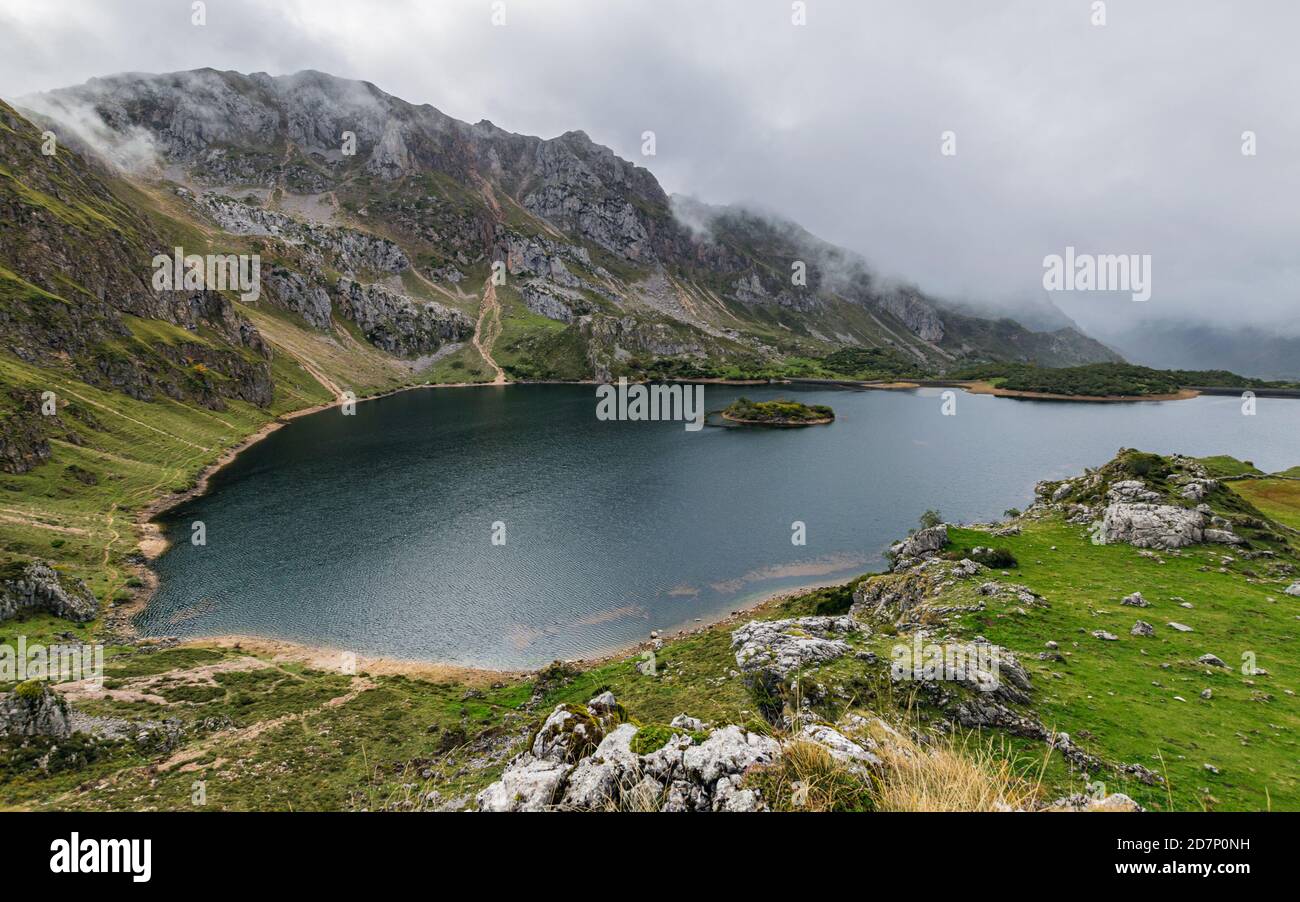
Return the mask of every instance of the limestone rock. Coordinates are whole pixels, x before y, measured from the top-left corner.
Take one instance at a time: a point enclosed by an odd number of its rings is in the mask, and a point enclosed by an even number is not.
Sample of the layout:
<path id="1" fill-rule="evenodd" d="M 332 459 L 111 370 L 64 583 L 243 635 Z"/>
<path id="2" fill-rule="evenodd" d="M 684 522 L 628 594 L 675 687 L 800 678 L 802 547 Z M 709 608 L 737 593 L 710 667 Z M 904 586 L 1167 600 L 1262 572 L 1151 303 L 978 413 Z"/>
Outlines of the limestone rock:
<path id="1" fill-rule="evenodd" d="M 1136 547 L 1170 550 L 1201 542 L 1204 538 L 1205 516 L 1196 511 L 1170 505 L 1146 503 L 1115 502 L 1109 505 L 1104 512 L 1100 533 L 1102 539 L 1106 544 L 1126 543 Z"/>
<path id="2" fill-rule="evenodd" d="M 47 682 L 32 680 L 18 685 L 11 693 L 0 693 L 0 737 L 11 736 L 40 736 L 61 739 L 68 737 L 73 731 L 67 705 L 59 695 L 51 689 Z"/>
<path id="3" fill-rule="evenodd" d="M 799 669 L 833 660 L 849 652 L 852 648 L 842 639 L 832 637 L 859 631 L 860 627 L 851 616 L 834 617 L 809 617 L 771 621 L 753 620 L 733 632 L 731 643 L 738 665 L 743 673 L 768 675 L 782 681 Z"/>
<path id="4" fill-rule="evenodd" d="M 479 811 L 509 812 L 514 811 L 547 811 L 554 803 L 565 778 L 572 769 L 569 765 L 561 761 L 534 758 L 531 754 L 526 753 L 508 766 L 501 779 L 485 788 L 475 797 Z"/>
<path id="5" fill-rule="evenodd" d="M 97 599 L 82 580 L 61 575 L 46 562 L 37 560 L 25 564 L 18 573 L 0 581 L 0 621 L 25 611 L 42 611 L 77 622 L 84 622 L 94 619 L 98 611 Z"/>
<path id="6" fill-rule="evenodd" d="M 1053 812 L 1141 812 L 1145 810 L 1128 796 L 1121 793 L 1113 793 L 1100 799 L 1082 794 L 1077 794 L 1057 800 L 1042 810 Z"/>
<path id="7" fill-rule="evenodd" d="M 932 556 L 944 548 L 948 541 L 948 532 L 945 523 L 936 526 L 922 529 L 891 547 L 890 552 L 895 562 L 895 570 Z"/>

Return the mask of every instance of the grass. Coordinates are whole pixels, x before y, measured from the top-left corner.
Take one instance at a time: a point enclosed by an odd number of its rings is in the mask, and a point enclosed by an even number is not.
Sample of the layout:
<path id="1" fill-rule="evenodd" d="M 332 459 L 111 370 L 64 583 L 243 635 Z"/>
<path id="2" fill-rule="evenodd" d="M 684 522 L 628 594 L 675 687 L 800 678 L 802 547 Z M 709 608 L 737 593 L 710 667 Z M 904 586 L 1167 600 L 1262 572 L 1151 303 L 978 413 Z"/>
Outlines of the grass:
<path id="1" fill-rule="evenodd" d="M 1278 478 L 1244 479 L 1231 483 L 1232 490 L 1252 504 L 1272 519 L 1293 529 L 1300 530 L 1300 477 Z"/>
<path id="2" fill-rule="evenodd" d="M 1225 565 L 1222 549 L 1200 546 L 1150 557 L 1127 545 L 1092 545 L 1084 527 L 1048 520 L 1025 527 L 1020 536 L 999 537 L 1020 563 L 1005 579 L 1023 584 L 1047 598 L 1049 607 L 1021 615 L 1012 604 L 989 603 L 987 611 L 962 616 L 964 630 L 1019 652 L 1039 691 L 1034 704 L 1046 726 L 1068 731 L 1090 750 L 1109 760 L 1140 763 L 1166 776 L 1176 808 L 1262 809 L 1300 807 L 1300 776 L 1292 765 L 1300 751 L 1300 718 L 1292 698 L 1281 691 L 1300 683 L 1300 631 L 1281 582 L 1247 575 L 1252 568 L 1240 560 Z M 1149 807 L 1166 808 L 1165 789 L 1134 785 L 1129 792 Z M 989 535 L 971 530 L 951 530 L 952 541 L 959 547 L 990 543 Z M 1049 640 L 1059 642 L 1064 664 L 1032 658 Z M 1156 634 L 1148 639 L 1129 636 L 1129 630 L 1138 618 L 1155 624 Z M 1269 676 L 1242 675 L 1243 655 L 1250 653 Z M 1140 591 L 1153 607 L 1140 609 L 1119 606 L 1119 600 Z M 1195 664 L 1208 651 L 1228 662 L 1228 669 Z M 1090 634 L 1100 628 L 1120 636 L 1120 642 L 1101 642 Z M 1164 625 L 1171 620 L 1192 625 L 1195 632 L 1181 634 Z M 1204 767 L 1208 762 L 1219 769 L 1217 776 Z M 1213 698 L 1200 698 L 1207 687 Z"/>

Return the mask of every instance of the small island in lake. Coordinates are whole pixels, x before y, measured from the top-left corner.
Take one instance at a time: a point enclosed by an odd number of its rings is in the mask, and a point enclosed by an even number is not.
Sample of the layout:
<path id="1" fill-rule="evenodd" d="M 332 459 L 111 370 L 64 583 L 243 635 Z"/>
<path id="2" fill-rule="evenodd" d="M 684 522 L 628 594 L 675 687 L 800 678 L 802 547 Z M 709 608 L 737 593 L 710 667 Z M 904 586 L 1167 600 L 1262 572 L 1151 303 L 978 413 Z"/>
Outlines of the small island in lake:
<path id="1" fill-rule="evenodd" d="M 729 421 L 753 425 L 778 426 L 801 426 L 827 424 L 834 420 L 835 414 L 828 405 L 808 405 L 785 399 L 762 402 L 755 402 L 741 396 L 721 412 L 722 416 Z"/>

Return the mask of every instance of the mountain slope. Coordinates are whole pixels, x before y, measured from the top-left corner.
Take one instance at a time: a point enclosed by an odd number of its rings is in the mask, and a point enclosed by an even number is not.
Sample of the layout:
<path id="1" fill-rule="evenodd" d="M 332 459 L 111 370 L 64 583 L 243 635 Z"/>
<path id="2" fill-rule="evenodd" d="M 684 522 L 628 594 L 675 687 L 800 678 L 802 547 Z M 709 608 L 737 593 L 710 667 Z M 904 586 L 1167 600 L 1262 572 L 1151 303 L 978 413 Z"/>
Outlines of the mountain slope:
<path id="1" fill-rule="evenodd" d="M 206 70 L 157 75 L 124 74 L 25 99 L 24 104 L 56 127 L 110 158 L 139 160 L 144 146 L 156 155 L 159 175 L 188 186 L 193 194 L 190 216 L 234 234 L 279 238 L 277 263 L 297 276 L 269 292 L 271 301 L 323 328 L 329 303 L 348 319 L 340 273 L 363 283 L 383 282 L 389 304 L 417 314 L 424 302 L 434 301 L 473 315 L 494 262 L 504 264 L 498 322 L 506 370 L 515 378 L 605 377 L 643 372 L 664 358 L 693 361 L 697 368 L 765 370 L 788 356 L 821 356 L 839 346 L 892 347 L 933 372 L 960 360 L 1036 360 L 1051 365 L 1118 359 L 1106 348 L 1070 329 L 1035 334 L 1010 320 L 990 321 L 948 309 L 913 287 L 884 285 L 859 257 L 812 237 L 796 225 L 733 208 L 715 208 L 668 196 L 649 171 L 618 157 L 576 130 L 549 140 L 509 133 L 485 121 L 470 126 L 427 106 L 414 106 L 372 86 L 309 71 L 285 77 Z M 392 240 L 401 251 L 377 258 L 339 261 L 336 244 Z M 391 342 L 387 348 L 404 356 L 434 352 L 433 342 Z M 489 373 L 469 349 L 459 354 L 463 373 Z M 462 341 L 463 329 L 437 316 L 440 338 Z M 806 266 L 806 285 L 793 278 L 797 264 Z M 390 295 L 417 301 L 417 313 Z"/>

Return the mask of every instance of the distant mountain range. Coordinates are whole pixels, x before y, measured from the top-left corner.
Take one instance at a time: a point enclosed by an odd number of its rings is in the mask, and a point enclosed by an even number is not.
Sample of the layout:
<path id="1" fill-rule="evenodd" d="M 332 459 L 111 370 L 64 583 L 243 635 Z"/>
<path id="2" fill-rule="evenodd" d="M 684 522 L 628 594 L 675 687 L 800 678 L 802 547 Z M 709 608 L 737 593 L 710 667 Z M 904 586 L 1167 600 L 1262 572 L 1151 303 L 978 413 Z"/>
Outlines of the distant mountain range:
<path id="1" fill-rule="evenodd" d="M 330 386 L 365 390 L 399 381 L 485 381 L 497 373 L 512 379 L 602 379 L 678 367 L 697 374 L 761 371 L 791 359 L 819 358 L 844 347 L 882 348 L 931 373 L 983 360 L 1033 361 L 1050 366 L 1119 360 L 1119 355 L 1069 324 L 1037 332 L 1009 318 L 990 318 L 878 277 L 857 254 L 838 248 L 777 217 L 667 195 L 652 174 L 575 131 L 547 140 L 510 133 L 485 121 L 471 125 L 387 94 L 372 85 L 311 71 L 277 77 L 205 70 L 160 75 L 122 74 L 26 98 L 0 110 L 0 209 L 5 213 L 0 248 L 4 349 L 28 362 L 74 367 L 83 379 L 145 396 L 157 391 L 212 403 L 221 396 L 266 400 L 277 355 L 287 355 Z M 227 290 L 156 291 L 148 261 L 179 246 L 187 253 L 260 255 L 262 295 L 249 305 Z M 191 338 L 150 336 L 144 320 L 176 325 Z M 39 153 L 45 129 L 60 145 L 55 157 Z"/>

